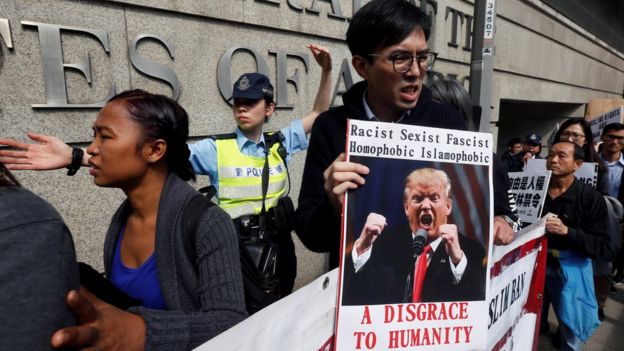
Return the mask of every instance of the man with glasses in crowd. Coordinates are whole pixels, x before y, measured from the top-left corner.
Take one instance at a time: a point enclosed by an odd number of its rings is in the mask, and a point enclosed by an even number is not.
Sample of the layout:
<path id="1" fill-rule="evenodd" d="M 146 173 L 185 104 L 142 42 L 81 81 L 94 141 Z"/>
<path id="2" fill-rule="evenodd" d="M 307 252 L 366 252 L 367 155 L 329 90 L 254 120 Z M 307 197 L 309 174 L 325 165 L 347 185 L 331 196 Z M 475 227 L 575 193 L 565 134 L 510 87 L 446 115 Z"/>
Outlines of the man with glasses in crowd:
<path id="1" fill-rule="evenodd" d="M 608 171 L 609 185 L 608 191 L 610 196 L 616 197 L 620 202 L 624 204 L 624 187 L 621 186 L 624 167 L 624 158 L 622 151 L 624 148 L 624 124 L 620 123 L 610 123 L 602 129 L 601 139 L 604 143 L 601 145 L 602 149 L 598 156 L 604 161 Z M 613 268 L 614 278 L 614 282 L 619 283 L 624 279 L 624 250 L 621 249 L 615 260 Z"/>
<path id="2" fill-rule="evenodd" d="M 330 268 L 337 267 L 340 241 L 340 215 L 345 192 L 363 185 L 365 176 L 370 170 L 363 165 L 345 161 L 346 125 L 348 119 L 366 120 L 465 130 L 467 126 L 458 111 L 444 104 L 433 101 L 431 92 L 423 83 L 426 73 L 433 67 L 437 54 L 429 50 L 427 43 L 431 25 L 430 19 L 417 7 L 403 0 L 373 0 L 361 8 L 353 17 L 347 32 L 347 42 L 352 55 L 352 64 L 356 71 L 364 80 L 351 87 L 343 96 L 343 106 L 331 109 L 320 115 L 314 125 L 306 160 L 295 223 L 296 231 L 303 243 L 310 249 L 317 252 L 330 252 Z"/>

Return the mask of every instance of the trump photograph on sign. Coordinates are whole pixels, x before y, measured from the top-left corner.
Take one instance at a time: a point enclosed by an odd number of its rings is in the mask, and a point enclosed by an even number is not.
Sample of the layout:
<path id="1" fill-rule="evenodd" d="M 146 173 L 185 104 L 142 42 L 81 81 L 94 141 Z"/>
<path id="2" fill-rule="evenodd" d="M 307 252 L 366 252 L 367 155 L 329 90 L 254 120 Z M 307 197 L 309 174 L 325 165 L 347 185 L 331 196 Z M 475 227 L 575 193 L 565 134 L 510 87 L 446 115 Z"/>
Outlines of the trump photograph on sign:
<path id="1" fill-rule="evenodd" d="M 349 193 L 346 208 L 343 259 L 342 305 L 369 305 L 432 302 L 463 301 L 485 301 L 486 285 L 486 272 L 489 232 L 490 205 L 488 166 L 478 165 L 352 156 L 351 161 L 366 165 L 371 171 L 366 180 L 366 185 Z"/>

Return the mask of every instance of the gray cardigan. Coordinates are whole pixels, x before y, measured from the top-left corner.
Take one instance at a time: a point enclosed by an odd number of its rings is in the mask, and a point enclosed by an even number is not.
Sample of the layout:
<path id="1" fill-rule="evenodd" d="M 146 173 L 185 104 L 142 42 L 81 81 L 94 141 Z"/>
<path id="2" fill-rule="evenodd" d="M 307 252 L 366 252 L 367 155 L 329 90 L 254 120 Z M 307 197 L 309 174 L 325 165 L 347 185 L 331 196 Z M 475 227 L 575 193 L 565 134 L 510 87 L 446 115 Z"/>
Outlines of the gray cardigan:
<path id="1" fill-rule="evenodd" d="M 140 314 L 144 318 L 147 328 L 145 350 L 189 350 L 208 340 L 241 321 L 246 317 L 237 235 L 230 217 L 219 206 L 212 206 L 206 212 L 199 223 L 195 242 L 197 262 L 191 262 L 184 249 L 182 216 L 183 210 L 191 198 L 198 193 L 189 185 L 172 173 L 166 181 L 160 198 L 156 228 L 155 254 L 161 290 L 168 310 L 152 310 L 141 307 L 133 308 L 129 311 Z M 104 244 L 104 263 L 106 274 L 109 278 L 116 244 L 122 227 L 125 223 L 130 210 L 129 201 L 125 200 L 113 216 Z"/>

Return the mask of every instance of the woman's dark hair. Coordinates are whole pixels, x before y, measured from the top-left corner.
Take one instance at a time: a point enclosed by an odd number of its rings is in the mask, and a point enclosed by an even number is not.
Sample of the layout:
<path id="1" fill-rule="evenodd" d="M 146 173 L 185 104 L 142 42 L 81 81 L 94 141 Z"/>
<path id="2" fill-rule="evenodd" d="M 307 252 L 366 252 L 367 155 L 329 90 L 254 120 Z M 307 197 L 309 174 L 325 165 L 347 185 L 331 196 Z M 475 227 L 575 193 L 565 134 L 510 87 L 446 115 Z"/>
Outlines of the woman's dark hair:
<path id="1" fill-rule="evenodd" d="M 0 186 L 20 186 L 20 184 L 17 180 L 5 166 L 0 160 Z"/>
<path id="2" fill-rule="evenodd" d="M 167 96 L 154 94 L 141 90 L 129 90 L 112 97 L 109 102 L 122 100 L 133 121 L 141 127 L 143 135 L 140 145 L 149 140 L 162 139 L 167 143 L 165 158 L 170 172 L 174 172 L 184 181 L 195 180 L 195 176 L 189 159 L 190 151 L 186 143 L 189 133 L 189 120 L 186 111 L 175 101 Z"/>
<path id="3" fill-rule="evenodd" d="M 553 145 L 560 141 L 560 137 L 563 131 L 569 127 L 575 124 L 579 124 L 581 127 L 585 136 L 586 144 L 581 147 L 583 154 L 582 161 L 589 162 L 593 162 L 598 164 L 599 169 L 606 170 L 606 167 L 600 158 L 595 150 L 593 141 L 591 128 L 587 122 L 583 119 L 577 118 L 570 118 L 562 123 L 555 135 Z"/>
<path id="4" fill-rule="evenodd" d="M 272 84 L 269 84 L 267 91 L 265 92 L 263 97 L 267 105 L 274 103 L 274 88 Z"/>
<path id="5" fill-rule="evenodd" d="M 437 79 L 428 87 L 431 89 L 434 99 L 447 104 L 458 110 L 462 115 L 470 131 L 477 131 L 472 113 L 473 112 L 471 99 L 468 93 L 462 85 L 457 80 L 451 79 Z"/>
<path id="6" fill-rule="evenodd" d="M 369 60 L 373 60 L 368 54 L 374 53 L 380 49 L 400 43 L 416 29 L 419 28 L 423 30 L 426 41 L 429 37 L 431 25 L 431 19 L 416 6 L 404 0 L 373 0 L 365 5 L 355 13 L 347 30 L 346 39 L 351 54 L 364 57 Z"/>

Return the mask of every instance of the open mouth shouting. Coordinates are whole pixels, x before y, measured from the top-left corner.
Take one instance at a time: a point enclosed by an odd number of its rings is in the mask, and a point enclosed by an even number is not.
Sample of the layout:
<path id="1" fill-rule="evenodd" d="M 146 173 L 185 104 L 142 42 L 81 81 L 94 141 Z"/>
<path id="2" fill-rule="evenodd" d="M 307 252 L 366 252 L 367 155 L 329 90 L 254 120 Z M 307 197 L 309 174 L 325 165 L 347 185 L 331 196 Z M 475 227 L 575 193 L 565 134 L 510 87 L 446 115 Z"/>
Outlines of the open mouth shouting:
<path id="1" fill-rule="evenodd" d="M 432 228 L 433 224 L 433 215 L 430 213 L 422 213 L 419 219 L 420 223 L 420 227 L 426 230 L 430 230 Z"/>
<path id="2" fill-rule="evenodd" d="M 412 86 L 407 86 L 402 88 L 401 91 L 401 96 L 404 100 L 411 101 L 416 101 L 418 97 L 419 93 L 419 87 L 416 85 L 410 85 Z"/>

